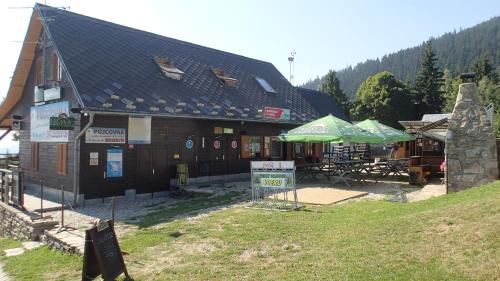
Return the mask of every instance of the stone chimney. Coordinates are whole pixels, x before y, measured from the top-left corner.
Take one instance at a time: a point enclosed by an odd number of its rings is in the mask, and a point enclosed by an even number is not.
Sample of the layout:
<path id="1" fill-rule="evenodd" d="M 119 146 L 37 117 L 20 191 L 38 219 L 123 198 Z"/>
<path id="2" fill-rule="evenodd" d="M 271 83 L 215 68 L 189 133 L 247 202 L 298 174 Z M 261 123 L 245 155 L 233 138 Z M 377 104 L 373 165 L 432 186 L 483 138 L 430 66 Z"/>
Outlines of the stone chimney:
<path id="1" fill-rule="evenodd" d="M 491 123 L 487 117 L 486 112 L 479 99 L 478 90 L 475 83 L 464 83 L 460 85 L 454 109 L 449 124 L 447 134 L 445 151 L 447 159 L 447 188 L 448 192 L 454 192 L 480 185 L 496 180 L 498 176 L 496 142 Z"/>

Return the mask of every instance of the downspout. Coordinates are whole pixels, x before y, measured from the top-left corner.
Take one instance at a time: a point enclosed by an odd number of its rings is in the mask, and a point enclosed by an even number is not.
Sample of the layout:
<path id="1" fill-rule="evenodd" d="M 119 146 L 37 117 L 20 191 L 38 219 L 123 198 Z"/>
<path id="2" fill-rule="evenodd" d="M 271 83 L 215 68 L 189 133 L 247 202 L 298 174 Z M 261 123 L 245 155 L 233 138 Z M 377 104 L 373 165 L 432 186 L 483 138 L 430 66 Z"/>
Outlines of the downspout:
<path id="1" fill-rule="evenodd" d="M 73 196 L 74 194 L 73 202 L 74 206 L 76 206 L 78 201 L 79 191 L 79 182 L 78 178 L 79 164 L 80 163 L 79 158 L 80 137 L 83 136 L 90 126 L 92 126 L 94 121 L 94 114 L 93 112 L 89 112 L 89 121 L 86 125 L 79 133 L 75 138 L 74 141 L 74 163 L 73 168 L 74 166 L 73 175 Z"/>

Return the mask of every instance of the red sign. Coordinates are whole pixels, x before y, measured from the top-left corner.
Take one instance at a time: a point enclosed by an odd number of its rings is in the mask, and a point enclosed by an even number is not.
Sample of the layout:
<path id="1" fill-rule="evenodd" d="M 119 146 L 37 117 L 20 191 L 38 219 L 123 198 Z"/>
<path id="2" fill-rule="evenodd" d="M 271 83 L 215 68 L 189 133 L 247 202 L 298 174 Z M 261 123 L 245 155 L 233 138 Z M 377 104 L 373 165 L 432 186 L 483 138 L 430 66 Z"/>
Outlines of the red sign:
<path id="1" fill-rule="evenodd" d="M 238 142 L 235 140 L 234 139 L 231 143 L 231 147 L 234 149 L 236 149 L 238 146 Z"/>
<path id="2" fill-rule="evenodd" d="M 266 107 L 264 108 L 263 117 L 265 118 L 274 119 L 289 120 L 290 118 L 290 110 L 288 109 L 278 108 L 270 107 Z"/>
<path id="3" fill-rule="evenodd" d="M 216 139 L 213 143 L 214 148 L 216 149 L 220 149 L 221 145 L 221 141 L 217 140 Z"/>

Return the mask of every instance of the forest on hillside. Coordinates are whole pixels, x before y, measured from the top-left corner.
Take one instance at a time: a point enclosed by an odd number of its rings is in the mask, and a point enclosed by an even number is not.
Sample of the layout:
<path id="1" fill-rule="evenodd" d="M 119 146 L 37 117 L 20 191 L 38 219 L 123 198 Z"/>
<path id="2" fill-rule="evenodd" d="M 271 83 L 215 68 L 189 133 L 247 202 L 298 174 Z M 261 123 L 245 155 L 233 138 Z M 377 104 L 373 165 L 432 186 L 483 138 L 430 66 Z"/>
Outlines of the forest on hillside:
<path id="1" fill-rule="evenodd" d="M 500 69 L 500 17 L 496 17 L 469 28 L 448 33 L 436 38 L 430 38 L 433 49 L 437 57 L 437 66 L 446 71 L 453 77 L 462 72 L 469 71 L 474 62 L 482 58 L 488 58 L 489 62 L 495 67 L 497 71 Z M 341 87 L 350 101 L 355 100 L 355 94 L 360 85 L 364 81 L 370 76 L 383 71 L 388 71 L 394 74 L 396 78 L 410 85 L 414 84 L 420 65 L 420 60 L 425 47 L 425 42 L 418 46 L 401 50 L 397 52 L 386 55 L 381 58 L 373 59 L 360 63 L 353 67 L 351 66 L 336 72 Z M 324 76 L 306 82 L 302 87 L 318 90 L 326 77 Z"/>

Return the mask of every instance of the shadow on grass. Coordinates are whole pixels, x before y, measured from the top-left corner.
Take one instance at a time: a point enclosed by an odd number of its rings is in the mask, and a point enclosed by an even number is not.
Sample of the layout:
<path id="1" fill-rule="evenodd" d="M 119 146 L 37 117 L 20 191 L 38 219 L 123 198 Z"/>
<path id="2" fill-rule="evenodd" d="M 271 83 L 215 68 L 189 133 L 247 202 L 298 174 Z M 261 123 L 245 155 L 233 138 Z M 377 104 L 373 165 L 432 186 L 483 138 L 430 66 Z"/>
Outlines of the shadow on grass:
<path id="1" fill-rule="evenodd" d="M 210 197 L 201 195 L 169 206 L 162 206 L 158 205 L 153 208 L 152 212 L 146 215 L 129 219 L 126 223 L 131 225 L 135 225 L 141 228 L 147 228 L 162 223 L 166 223 L 175 219 L 191 216 L 195 216 L 207 209 L 214 209 L 226 207 L 228 205 L 243 202 L 246 198 L 243 196 L 246 192 L 230 192 L 226 194 L 218 196 L 210 196 Z"/>

